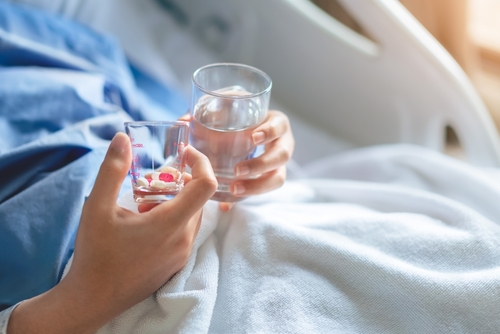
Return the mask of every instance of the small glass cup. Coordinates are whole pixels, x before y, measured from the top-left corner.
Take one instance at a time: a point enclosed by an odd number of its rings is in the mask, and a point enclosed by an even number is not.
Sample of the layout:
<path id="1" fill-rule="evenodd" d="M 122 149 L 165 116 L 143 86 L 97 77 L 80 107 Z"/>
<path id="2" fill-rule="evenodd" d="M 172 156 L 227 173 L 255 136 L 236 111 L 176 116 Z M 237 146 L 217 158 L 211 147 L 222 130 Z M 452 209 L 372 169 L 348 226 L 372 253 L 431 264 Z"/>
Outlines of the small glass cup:
<path id="1" fill-rule="evenodd" d="M 159 203 L 173 198 L 183 188 L 185 167 L 184 150 L 188 143 L 189 135 L 189 122 L 179 121 L 168 122 L 162 121 L 140 121 L 136 122 L 124 122 L 125 130 L 131 141 L 133 159 L 129 174 L 132 182 L 134 200 L 139 203 Z"/>
<path id="2" fill-rule="evenodd" d="M 254 157 L 256 153 L 256 147 L 253 143 L 251 135 L 253 131 L 267 117 L 272 82 L 269 76 L 259 69 L 242 64 L 220 63 L 205 66 L 195 71 L 192 78 L 191 129 L 190 144 L 195 148 L 207 156 L 211 163 L 218 182 L 218 189 L 211 199 L 222 202 L 236 202 L 245 198 L 233 196 L 230 192 L 230 185 L 236 178 L 234 170 L 236 165 L 240 162 Z"/>

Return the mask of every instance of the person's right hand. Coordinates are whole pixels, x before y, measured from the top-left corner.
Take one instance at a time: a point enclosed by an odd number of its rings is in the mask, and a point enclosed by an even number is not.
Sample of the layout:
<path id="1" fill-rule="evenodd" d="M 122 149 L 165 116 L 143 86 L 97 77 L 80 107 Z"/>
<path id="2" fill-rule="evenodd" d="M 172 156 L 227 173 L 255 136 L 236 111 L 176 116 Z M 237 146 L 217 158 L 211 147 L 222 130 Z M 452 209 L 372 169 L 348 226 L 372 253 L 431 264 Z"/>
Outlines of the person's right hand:
<path id="1" fill-rule="evenodd" d="M 135 213 L 118 206 L 116 202 L 121 185 L 131 165 L 130 141 L 125 134 L 119 133 L 115 137 L 102 164 L 94 187 L 84 206 L 75 244 L 74 259 L 67 276 L 54 288 L 42 295 L 26 301 L 19 305 L 12 315 L 13 325 L 22 323 L 24 313 L 24 325 L 34 325 L 16 332 L 79 333 L 94 332 L 117 315 L 151 295 L 184 266 L 191 252 L 201 219 L 201 213 L 203 206 L 216 190 L 217 183 L 210 164 L 206 157 L 190 146 L 186 148 L 186 161 L 192 171 L 192 178 L 175 198 L 140 213 Z M 49 327 L 38 327 L 43 316 L 51 322 Z"/>

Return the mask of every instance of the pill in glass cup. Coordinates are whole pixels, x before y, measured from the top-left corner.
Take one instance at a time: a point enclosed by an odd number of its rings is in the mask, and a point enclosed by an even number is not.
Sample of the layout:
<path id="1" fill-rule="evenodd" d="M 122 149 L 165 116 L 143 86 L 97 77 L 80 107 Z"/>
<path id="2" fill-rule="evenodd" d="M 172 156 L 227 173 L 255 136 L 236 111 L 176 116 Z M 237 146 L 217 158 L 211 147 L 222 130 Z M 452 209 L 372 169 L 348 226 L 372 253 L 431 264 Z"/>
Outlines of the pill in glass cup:
<path id="1" fill-rule="evenodd" d="M 185 167 L 184 148 L 188 145 L 189 123 L 184 121 L 164 122 L 143 122 L 125 122 L 125 129 L 130 138 L 133 157 L 129 175 L 132 183 L 134 201 L 141 203 L 159 203 L 173 198 L 184 187 L 184 177 Z"/>

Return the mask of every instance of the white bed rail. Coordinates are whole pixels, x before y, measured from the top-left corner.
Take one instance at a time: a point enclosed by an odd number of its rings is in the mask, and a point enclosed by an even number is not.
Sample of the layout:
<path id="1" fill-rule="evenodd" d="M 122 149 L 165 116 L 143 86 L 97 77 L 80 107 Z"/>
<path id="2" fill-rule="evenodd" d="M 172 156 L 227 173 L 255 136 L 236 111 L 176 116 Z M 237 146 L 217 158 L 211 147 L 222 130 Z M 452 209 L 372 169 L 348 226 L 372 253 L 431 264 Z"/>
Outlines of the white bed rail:
<path id="1" fill-rule="evenodd" d="M 499 136 L 492 119 L 479 96 L 460 67 L 438 42 L 428 33 L 400 3 L 394 0 L 338 0 L 368 33 L 375 42 L 352 31 L 307 0 L 251 0 L 253 1 L 231 1 L 231 6 L 239 6 L 243 21 L 253 22 L 244 28 L 253 28 L 254 32 L 242 34 L 240 54 L 233 54 L 233 61 L 240 61 L 254 65 L 269 73 L 274 82 L 273 95 L 288 109 L 314 125 L 331 132 L 336 136 L 360 146 L 388 143 L 412 143 L 442 151 L 445 144 L 445 129 L 448 125 L 455 130 L 469 162 L 478 166 L 500 167 L 500 145 Z"/>

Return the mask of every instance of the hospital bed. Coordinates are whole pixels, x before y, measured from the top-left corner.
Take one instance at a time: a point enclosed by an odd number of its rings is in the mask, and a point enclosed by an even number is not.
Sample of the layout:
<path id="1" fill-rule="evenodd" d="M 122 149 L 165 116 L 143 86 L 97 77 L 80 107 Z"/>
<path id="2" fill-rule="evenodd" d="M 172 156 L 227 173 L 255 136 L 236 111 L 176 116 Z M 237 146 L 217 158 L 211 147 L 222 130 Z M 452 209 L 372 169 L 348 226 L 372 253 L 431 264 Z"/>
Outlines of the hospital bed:
<path id="1" fill-rule="evenodd" d="M 297 139 L 295 159 L 300 164 L 345 148 L 392 143 L 406 143 L 419 145 L 439 151 L 446 149 L 446 131 L 451 128 L 456 134 L 467 160 L 475 165 L 496 167 L 500 166 L 500 143 L 498 133 L 486 108 L 464 72 L 445 50 L 398 1 L 390 0 L 338 0 L 341 4 L 366 33 L 361 34 L 349 28 L 307 0 L 206 1 L 188 0 L 108 1 L 96 10 L 95 1 L 51 2 L 52 7 L 97 29 L 117 35 L 131 59 L 166 83 L 178 82 L 189 96 L 191 72 L 209 62 L 238 62 L 253 65 L 267 72 L 273 80 L 274 107 L 282 109 L 290 115 Z M 311 143 L 318 149 L 310 151 Z"/>
<path id="2" fill-rule="evenodd" d="M 253 65 L 267 72 L 274 79 L 272 106 L 288 113 L 296 140 L 295 170 L 311 172 L 313 178 L 286 182 L 281 189 L 240 202 L 227 214 L 219 212 L 217 203 L 209 201 L 204 208 L 203 220 L 191 255 L 184 269 L 155 293 L 106 325 L 99 333 L 234 332 L 491 333 L 500 330 L 497 310 L 500 287 L 500 241 L 499 172 L 500 159 L 499 136 L 488 112 L 463 71 L 446 52 L 398 2 L 390 0 L 338 0 L 365 31 L 365 35 L 353 31 L 306 0 L 197 0 L 21 0 L 86 24 L 118 38 L 131 62 L 159 81 L 189 97 L 191 75 L 196 68 L 214 62 L 238 62 Z M 62 149 L 72 152 L 62 168 L 59 164 L 31 185 L 31 168 L 17 177 L 29 180 L 27 188 L 12 195 L 0 207 L 4 216 L 17 224 L 7 232 L 23 242 L 26 236 L 47 238 L 46 230 L 54 232 L 54 245 L 60 232 L 76 230 L 81 207 L 110 140 L 105 132 L 123 125 L 114 118 L 131 116 L 114 109 L 115 113 L 93 115 L 87 120 L 41 138 L 41 147 L 60 148 L 34 156 L 37 145 L 23 145 L 28 157 L 42 157 L 45 164 Z M 446 131 L 453 128 L 465 153 L 466 163 L 438 154 L 446 149 Z M 65 83 L 92 74 L 66 71 Z M 45 266 L 33 255 L 31 265 L 41 277 Z M 131 195 L 126 193 L 118 200 L 122 206 L 130 205 Z M 96 96 L 103 80 L 89 80 Z M 61 219 L 56 222 L 46 208 L 54 207 Z M 16 202 L 38 204 L 19 211 Z M 41 189 L 62 189 L 39 196 Z M 54 252 L 60 267 L 67 261 Z M 39 250 L 29 248 L 29 256 Z"/>

